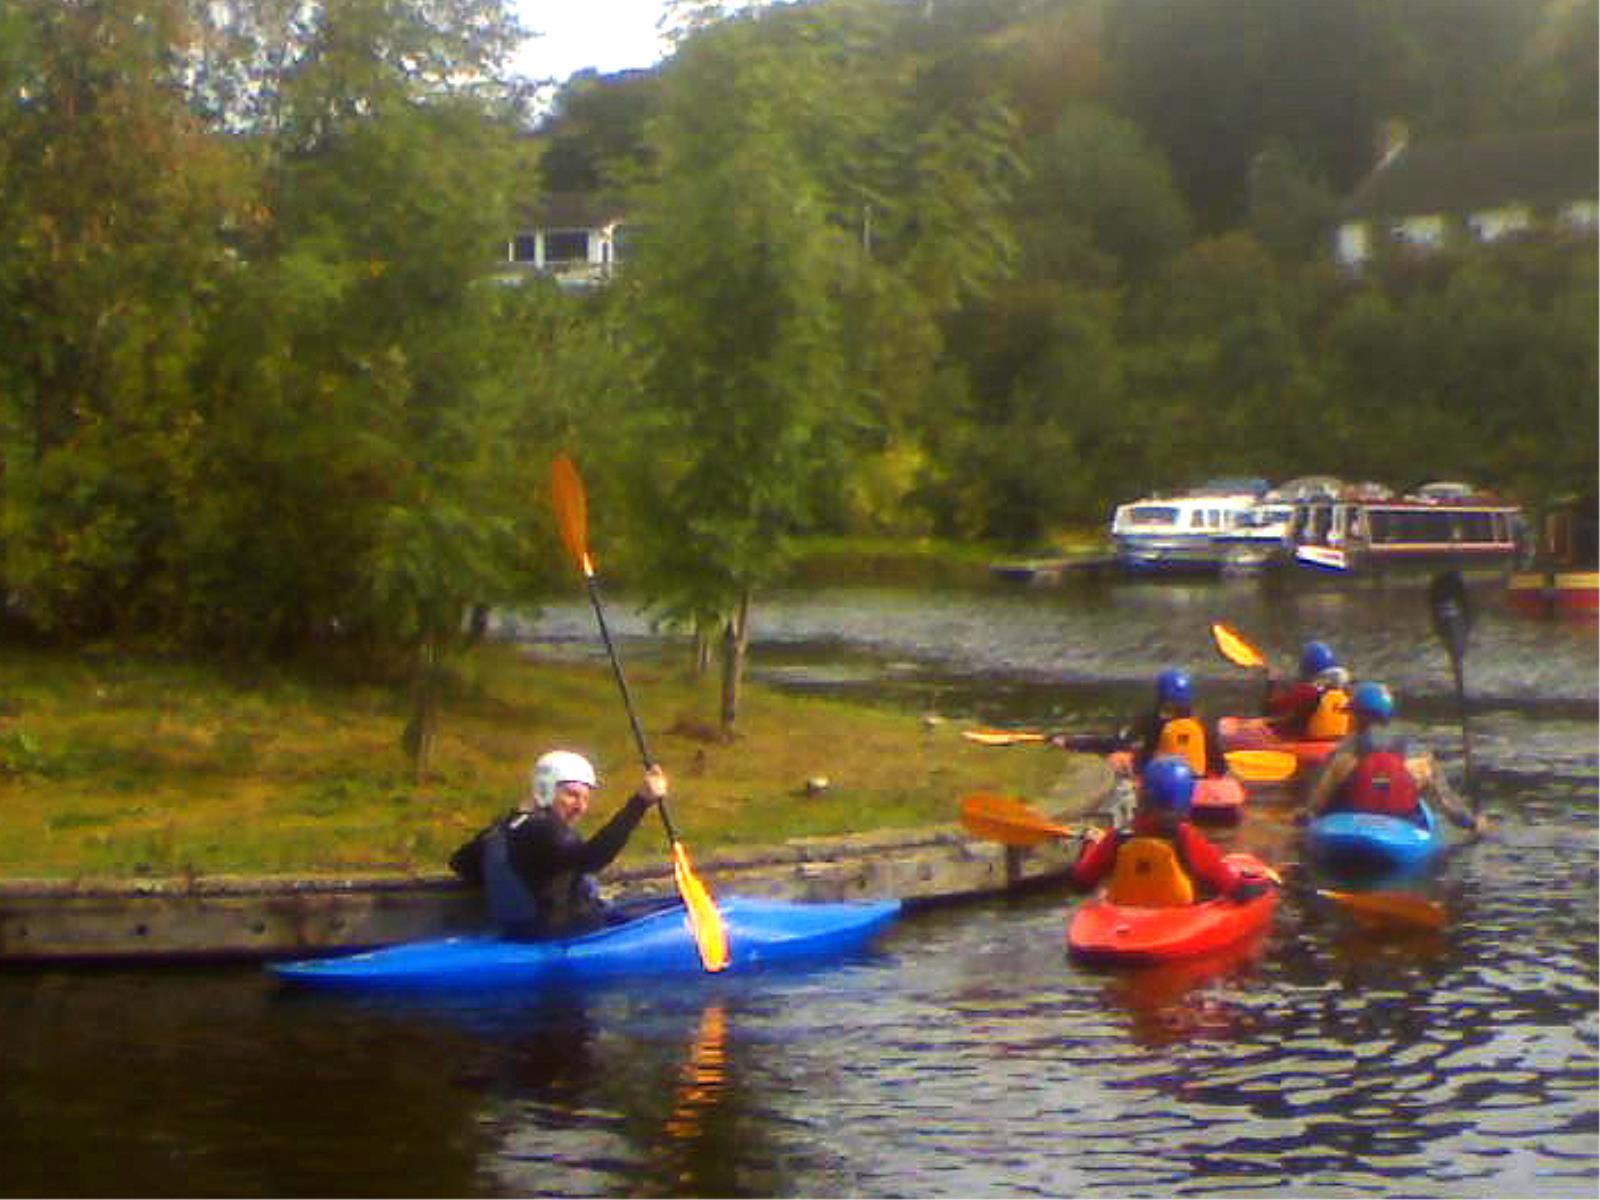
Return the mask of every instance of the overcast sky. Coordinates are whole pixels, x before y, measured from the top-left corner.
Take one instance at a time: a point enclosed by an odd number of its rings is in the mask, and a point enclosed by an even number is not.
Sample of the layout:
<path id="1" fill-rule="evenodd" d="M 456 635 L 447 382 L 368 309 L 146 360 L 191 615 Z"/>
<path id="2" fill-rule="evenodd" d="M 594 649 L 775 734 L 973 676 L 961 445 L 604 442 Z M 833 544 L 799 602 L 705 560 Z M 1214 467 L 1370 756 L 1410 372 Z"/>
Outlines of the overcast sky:
<path id="1" fill-rule="evenodd" d="M 559 81 L 590 66 L 603 73 L 652 66 L 668 49 L 655 28 L 663 8 L 662 0 L 516 0 L 516 8 L 524 26 L 543 35 L 529 40 L 515 61 L 517 72 L 532 78 L 553 77 Z"/>

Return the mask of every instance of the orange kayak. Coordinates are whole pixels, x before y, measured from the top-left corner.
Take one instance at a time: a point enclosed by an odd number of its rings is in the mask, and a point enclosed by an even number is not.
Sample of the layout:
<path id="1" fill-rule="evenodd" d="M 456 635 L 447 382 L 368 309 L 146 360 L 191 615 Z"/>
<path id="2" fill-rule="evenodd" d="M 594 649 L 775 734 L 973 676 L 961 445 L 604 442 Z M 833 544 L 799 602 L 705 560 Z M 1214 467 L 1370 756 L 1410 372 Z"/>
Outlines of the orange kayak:
<path id="1" fill-rule="evenodd" d="M 1111 964 L 1146 964 L 1207 954 L 1239 944 L 1268 928 L 1278 900 L 1278 889 L 1272 886 L 1258 896 L 1241 902 L 1220 898 L 1174 907 L 1148 907 L 1116 904 L 1100 896 L 1079 905 L 1069 923 L 1067 938 L 1069 953 L 1077 961 Z M 1244 875 L 1264 876 L 1266 868 L 1253 854 L 1229 854 L 1226 860 Z"/>
<path id="2" fill-rule="evenodd" d="M 1270 749 L 1293 753 L 1302 772 L 1318 766 L 1328 758 L 1339 743 L 1340 739 L 1313 739 L 1291 740 L 1281 738 L 1263 717 L 1223 717 L 1218 720 L 1218 734 L 1224 750 L 1251 749 Z"/>

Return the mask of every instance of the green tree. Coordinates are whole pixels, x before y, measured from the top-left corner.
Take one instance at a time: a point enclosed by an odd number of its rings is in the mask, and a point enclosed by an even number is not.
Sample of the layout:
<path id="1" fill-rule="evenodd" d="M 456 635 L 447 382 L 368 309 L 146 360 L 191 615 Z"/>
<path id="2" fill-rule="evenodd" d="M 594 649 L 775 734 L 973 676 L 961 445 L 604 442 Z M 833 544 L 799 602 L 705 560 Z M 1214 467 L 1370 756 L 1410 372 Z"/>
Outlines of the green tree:
<path id="1" fill-rule="evenodd" d="M 180 0 L 131 0 L 127 4 L 22 2 L 7 23 L 22 22 L 34 55 L 5 99 L 4 136 L 9 162 L 0 183 L 0 205 L 12 234 L 0 248 L 0 335 L 8 347 L 12 432 L 5 449 L 7 575 L 30 615 L 42 625 L 85 633 L 159 626 L 185 600 L 186 578 L 174 538 L 186 512 L 202 427 L 187 376 L 205 336 L 218 282 L 233 270 L 224 233 L 248 221 L 251 178 L 238 154 L 199 123 L 183 102 L 181 53 L 193 31 Z"/>
<path id="2" fill-rule="evenodd" d="M 651 562 L 654 596 L 667 616 L 701 627 L 714 624 L 724 640 L 723 732 L 732 735 L 753 591 L 775 578 L 788 559 L 787 538 L 802 523 L 818 463 L 827 459 L 831 420 L 841 401 L 838 313 L 830 298 L 838 262 L 853 251 L 848 239 L 829 220 L 828 205 L 800 147 L 796 119 L 824 83 L 813 62 L 792 60 L 757 42 L 746 25 L 714 29 L 686 43 L 663 87 L 663 107 L 655 137 L 661 180 L 647 195 L 643 220 L 650 233 L 637 262 L 638 325 L 648 348 L 646 383 L 653 407 L 645 455 L 657 529 Z"/>

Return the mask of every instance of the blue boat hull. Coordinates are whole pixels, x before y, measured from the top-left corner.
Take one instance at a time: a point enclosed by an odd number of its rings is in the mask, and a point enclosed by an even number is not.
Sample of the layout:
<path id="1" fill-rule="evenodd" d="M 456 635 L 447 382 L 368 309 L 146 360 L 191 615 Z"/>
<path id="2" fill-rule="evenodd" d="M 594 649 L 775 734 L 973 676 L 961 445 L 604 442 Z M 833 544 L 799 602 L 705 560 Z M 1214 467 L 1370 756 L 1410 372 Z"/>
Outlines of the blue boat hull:
<path id="1" fill-rule="evenodd" d="M 1425 803 L 1420 806 L 1423 819 L 1421 823 L 1404 818 L 1348 811 L 1326 814 L 1310 822 L 1306 831 L 1307 844 L 1312 858 L 1321 865 L 1348 874 L 1372 875 L 1411 871 L 1426 866 L 1441 849 L 1443 838 L 1431 807 Z"/>
<path id="2" fill-rule="evenodd" d="M 553 980 L 579 982 L 639 975 L 699 975 L 703 969 L 684 907 L 677 905 L 579 937 L 536 942 L 506 940 L 490 934 L 459 936 L 404 944 L 356 954 L 269 964 L 268 969 L 283 981 L 302 985 L 351 988 L 485 986 Z M 897 900 L 806 904 L 730 896 L 717 904 L 727 930 L 731 972 L 739 972 L 770 965 L 838 957 L 857 951 L 896 917 L 902 907 Z"/>

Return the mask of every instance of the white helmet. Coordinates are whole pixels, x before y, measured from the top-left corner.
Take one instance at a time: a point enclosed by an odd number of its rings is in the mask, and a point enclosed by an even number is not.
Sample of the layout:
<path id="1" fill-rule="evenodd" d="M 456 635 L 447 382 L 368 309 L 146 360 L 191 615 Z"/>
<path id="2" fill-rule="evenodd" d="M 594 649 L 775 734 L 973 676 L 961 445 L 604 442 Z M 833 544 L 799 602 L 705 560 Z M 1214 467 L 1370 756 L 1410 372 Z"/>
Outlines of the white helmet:
<path id="1" fill-rule="evenodd" d="M 530 775 L 530 790 L 533 801 L 539 808 L 549 808 L 553 803 L 556 790 L 562 783 L 581 782 L 592 788 L 598 785 L 596 774 L 589 760 L 573 751 L 555 750 L 544 754 L 535 762 Z"/>

